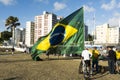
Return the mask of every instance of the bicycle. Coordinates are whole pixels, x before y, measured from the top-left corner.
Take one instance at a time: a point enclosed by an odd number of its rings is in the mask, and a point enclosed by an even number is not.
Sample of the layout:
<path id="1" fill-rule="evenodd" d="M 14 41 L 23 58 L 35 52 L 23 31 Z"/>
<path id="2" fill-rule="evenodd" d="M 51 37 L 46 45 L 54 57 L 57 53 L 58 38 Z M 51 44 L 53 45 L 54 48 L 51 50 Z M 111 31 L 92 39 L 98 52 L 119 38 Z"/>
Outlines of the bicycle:
<path id="1" fill-rule="evenodd" d="M 80 61 L 79 70 L 79 74 L 83 74 L 84 78 L 84 80 L 90 80 L 90 71 L 89 67 L 84 60 L 82 60 Z"/>

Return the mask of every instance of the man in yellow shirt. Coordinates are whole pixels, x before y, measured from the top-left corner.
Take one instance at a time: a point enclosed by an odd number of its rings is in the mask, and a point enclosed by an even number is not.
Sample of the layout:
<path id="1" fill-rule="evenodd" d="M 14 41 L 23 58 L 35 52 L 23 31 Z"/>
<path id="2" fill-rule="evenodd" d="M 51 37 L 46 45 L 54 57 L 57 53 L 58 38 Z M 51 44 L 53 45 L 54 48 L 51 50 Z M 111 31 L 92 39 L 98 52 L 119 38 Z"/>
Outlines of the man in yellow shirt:
<path id="1" fill-rule="evenodd" d="M 97 47 L 94 47 L 93 51 L 92 49 L 92 69 L 94 72 L 94 68 L 96 65 L 96 70 L 95 68 L 97 74 L 98 72 L 98 58 L 100 54 L 98 50 L 97 51 Z"/>
<path id="2" fill-rule="evenodd" d="M 120 50 L 117 49 L 116 52 L 116 59 L 117 57 L 116 66 L 117 71 L 120 75 Z"/>

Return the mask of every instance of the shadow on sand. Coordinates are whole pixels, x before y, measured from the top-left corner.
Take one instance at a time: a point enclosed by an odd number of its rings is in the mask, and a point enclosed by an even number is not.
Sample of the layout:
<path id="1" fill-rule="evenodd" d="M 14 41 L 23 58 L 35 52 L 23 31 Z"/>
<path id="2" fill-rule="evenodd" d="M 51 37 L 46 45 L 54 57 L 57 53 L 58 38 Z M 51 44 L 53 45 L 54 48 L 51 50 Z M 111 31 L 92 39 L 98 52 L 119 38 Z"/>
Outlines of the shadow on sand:
<path id="1" fill-rule="evenodd" d="M 25 59 L 21 60 L 23 59 L 19 60 L 10 60 L 6 59 L 8 60 L 0 60 L 0 63 L 12 63 L 16 62 L 14 63 L 19 62 L 23 62 L 34 61 L 31 59 Z"/>
<path id="2" fill-rule="evenodd" d="M 22 80 L 22 78 L 20 77 L 13 77 L 4 79 L 2 80 Z"/>

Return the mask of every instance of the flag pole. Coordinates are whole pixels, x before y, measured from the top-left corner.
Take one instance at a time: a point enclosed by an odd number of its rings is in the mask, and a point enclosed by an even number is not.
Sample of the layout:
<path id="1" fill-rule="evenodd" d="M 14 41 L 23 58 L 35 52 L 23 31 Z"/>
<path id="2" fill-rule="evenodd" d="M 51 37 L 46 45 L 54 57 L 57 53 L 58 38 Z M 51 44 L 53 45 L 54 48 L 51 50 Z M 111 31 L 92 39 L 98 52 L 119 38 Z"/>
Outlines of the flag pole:
<path id="1" fill-rule="evenodd" d="M 120 16 L 119 19 L 118 25 L 119 27 L 118 28 L 120 29 Z M 120 45 L 120 42 L 117 44 Z"/>
<path id="2" fill-rule="evenodd" d="M 95 36 L 96 32 L 95 23 L 95 12 L 93 18 L 93 19 L 94 31 L 93 42 L 93 46 L 95 43 Z"/>

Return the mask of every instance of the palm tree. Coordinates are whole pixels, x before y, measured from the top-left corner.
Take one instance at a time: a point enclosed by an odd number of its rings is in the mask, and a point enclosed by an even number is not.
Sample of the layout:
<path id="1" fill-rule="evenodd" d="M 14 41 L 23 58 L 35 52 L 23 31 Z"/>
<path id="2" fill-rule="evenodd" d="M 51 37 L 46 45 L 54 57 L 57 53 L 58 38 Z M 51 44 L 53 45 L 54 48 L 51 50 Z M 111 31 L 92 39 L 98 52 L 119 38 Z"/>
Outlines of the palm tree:
<path id="1" fill-rule="evenodd" d="M 15 28 L 18 26 L 20 26 L 19 19 L 18 18 L 13 16 L 9 16 L 6 20 L 5 25 L 7 28 L 7 29 L 11 29 L 13 42 L 13 48 L 14 50 L 15 38 Z"/>

